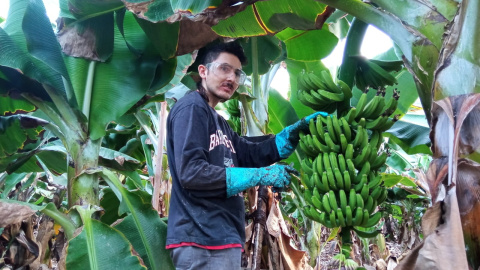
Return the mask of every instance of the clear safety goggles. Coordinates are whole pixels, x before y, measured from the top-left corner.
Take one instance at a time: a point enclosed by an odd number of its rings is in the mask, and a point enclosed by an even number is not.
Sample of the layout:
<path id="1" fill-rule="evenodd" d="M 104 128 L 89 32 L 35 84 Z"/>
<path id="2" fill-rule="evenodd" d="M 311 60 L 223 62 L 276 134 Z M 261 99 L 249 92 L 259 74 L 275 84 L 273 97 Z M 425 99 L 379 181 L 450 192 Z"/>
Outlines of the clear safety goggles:
<path id="1" fill-rule="evenodd" d="M 226 78 L 232 75 L 233 73 L 235 76 L 235 82 L 239 85 L 243 85 L 245 81 L 247 76 L 244 71 L 240 70 L 242 69 L 237 69 L 226 63 L 212 62 L 205 65 L 205 66 L 217 76 L 221 77 Z"/>

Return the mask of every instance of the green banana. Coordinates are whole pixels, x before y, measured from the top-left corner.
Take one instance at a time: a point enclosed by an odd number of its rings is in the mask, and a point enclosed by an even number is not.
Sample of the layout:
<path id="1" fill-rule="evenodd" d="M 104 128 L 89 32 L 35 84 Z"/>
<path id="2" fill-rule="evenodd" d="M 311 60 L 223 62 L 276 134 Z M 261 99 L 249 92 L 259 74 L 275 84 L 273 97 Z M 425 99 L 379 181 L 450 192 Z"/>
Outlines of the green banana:
<path id="1" fill-rule="evenodd" d="M 344 184 L 343 175 L 338 168 L 334 168 L 333 172 L 335 177 L 337 186 L 340 190 L 344 189 Z"/>
<path id="2" fill-rule="evenodd" d="M 345 158 L 346 160 L 351 159 L 349 160 L 353 159 L 354 151 L 354 149 L 353 144 L 348 144 L 346 149 L 345 152 Z"/>
<path id="3" fill-rule="evenodd" d="M 369 219 L 370 215 L 370 214 L 367 209 L 363 209 L 363 219 L 361 225 L 358 226 L 362 227 L 366 227 L 365 226 Z"/>
<path id="4" fill-rule="evenodd" d="M 352 91 L 352 90 L 345 82 L 341 80 L 337 80 L 337 85 L 342 91 L 345 97 L 345 99 L 349 99 L 353 96 Z"/>
<path id="5" fill-rule="evenodd" d="M 312 138 L 312 142 L 315 148 L 321 153 L 330 151 L 330 147 L 327 147 L 329 146 L 323 144 L 318 140 L 317 136 L 313 135 Z"/>
<path id="6" fill-rule="evenodd" d="M 334 174 L 331 168 L 330 168 L 326 170 L 326 173 L 329 184 L 330 189 L 335 191 L 339 189 L 338 188 L 337 183 L 336 183 Z"/>
<path id="7" fill-rule="evenodd" d="M 303 140 L 301 139 L 299 142 L 300 149 L 308 156 L 310 157 L 314 157 L 315 155 L 315 153 L 309 148 L 311 147 L 307 147 L 305 141 L 307 139 Z"/>
<path id="8" fill-rule="evenodd" d="M 342 172 L 347 170 L 345 158 L 344 158 L 343 154 L 338 154 L 337 158 L 338 160 L 338 167 Z"/>
<path id="9" fill-rule="evenodd" d="M 363 166 L 367 161 L 370 154 L 371 148 L 371 146 L 367 144 L 366 148 L 363 148 L 361 154 L 360 154 L 352 160 L 356 168 L 359 168 Z"/>
<path id="10" fill-rule="evenodd" d="M 329 191 L 328 187 L 325 187 L 321 181 L 319 176 L 317 172 L 314 172 L 312 176 L 314 184 L 314 188 L 315 186 L 320 192 L 324 193 Z"/>
<path id="11" fill-rule="evenodd" d="M 312 81 L 311 81 L 309 73 L 303 73 L 302 76 L 302 78 L 306 87 L 306 90 L 316 89 L 316 84 Z"/>
<path id="12" fill-rule="evenodd" d="M 314 184 L 311 180 L 311 178 L 305 173 L 301 174 L 301 176 L 302 184 L 308 188 L 308 190 L 313 190 Z"/>
<path id="13" fill-rule="evenodd" d="M 322 175 L 321 181 L 322 179 L 322 184 L 325 188 L 326 186 L 326 188 L 328 192 L 331 188 L 330 185 L 328 181 L 328 177 L 326 171 L 324 171 Z"/>
<path id="14" fill-rule="evenodd" d="M 341 226 L 342 227 L 346 227 L 347 225 L 346 226 L 346 221 L 342 211 L 342 209 L 338 208 L 336 211 L 336 215 L 338 220 L 337 224 Z"/>
<path id="15" fill-rule="evenodd" d="M 356 206 L 362 208 L 363 210 L 364 206 L 364 201 L 361 195 L 357 193 L 356 196 Z"/>
<path id="16" fill-rule="evenodd" d="M 339 189 L 340 206 L 343 212 L 346 213 L 346 206 L 348 205 L 347 202 L 347 197 L 345 192 L 342 188 L 340 191 Z M 373 204 L 373 201 L 372 202 Z"/>
<path id="17" fill-rule="evenodd" d="M 341 93 L 343 94 L 342 90 L 337 86 L 333 80 L 332 76 L 331 76 L 330 72 L 326 71 L 327 70 L 322 70 L 320 73 L 320 77 L 322 81 L 323 82 L 325 83 L 327 87 L 325 88 L 328 90 L 335 93 Z"/>
<path id="18" fill-rule="evenodd" d="M 361 178 L 361 181 L 357 184 L 354 186 L 354 190 L 359 193 L 360 193 L 364 185 L 367 184 L 368 180 L 367 179 L 367 175 L 365 174 L 363 174 Z"/>
<path id="19" fill-rule="evenodd" d="M 309 176 L 311 176 L 313 173 L 313 171 L 311 167 L 306 164 L 307 160 L 308 159 L 303 159 L 301 163 L 300 164 L 303 171 Z"/>
<path id="20" fill-rule="evenodd" d="M 379 130 L 385 125 L 389 118 L 389 117 L 384 115 L 380 115 L 374 120 L 370 121 L 366 123 L 366 128 L 368 129 L 375 130 Z"/>
<path id="21" fill-rule="evenodd" d="M 324 156 L 320 154 L 316 157 L 316 163 L 315 163 L 316 165 L 315 169 L 316 171 L 319 175 L 319 177 L 322 173 L 323 175 L 324 170 L 322 157 Z M 311 165 L 313 166 L 313 164 Z M 313 169 L 313 167 L 311 168 Z"/>
<path id="22" fill-rule="evenodd" d="M 368 182 L 368 186 L 371 190 L 375 188 L 381 184 L 382 182 L 382 176 L 378 175 L 380 176 L 377 176 L 372 179 Z"/>
<path id="23" fill-rule="evenodd" d="M 328 194 L 328 195 L 330 206 L 332 209 L 333 210 L 338 208 L 338 206 L 335 193 L 331 190 L 330 190 Z"/>
<path id="24" fill-rule="evenodd" d="M 353 122 L 356 117 L 357 111 L 356 107 L 352 107 L 344 117 L 348 124 L 349 122 L 349 124 L 353 123 Z"/>
<path id="25" fill-rule="evenodd" d="M 370 196 L 368 196 L 368 197 L 365 204 L 365 210 L 366 208 L 369 212 L 373 212 L 372 211 L 371 207 L 372 208 L 374 204 L 374 201 L 372 197 Z"/>
<path id="26" fill-rule="evenodd" d="M 316 124 L 316 128 L 318 136 L 318 139 L 325 143 L 325 137 L 324 135 L 325 133 L 322 118 L 323 120 L 323 116 L 319 115 L 317 117 Z"/>
<path id="27" fill-rule="evenodd" d="M 372 170 L 376 170 L 384 165 L 387 160 L 388 155 L 387 152 L 382 152 L 375 160 L 372 164 Z"/>
<path id="28" fill-rule="evenodd" d="M 362 224 L 363 218 L 363 209 L 361 207 L 357 207 L 355 211 L 354 222 L 353 220 L 354 226 L 358 226 Z"/>
<path id="29" fill-rule="evenodd" d="M 390 85 L 394 85 L 397 81 L 396 78 L 377 64 L 371 61 L 366 60 L 368 61 L 365 62 L 371 70 L 375 77 L 379 78 L 381 81 L 383 85 L 380 86 Z"/>
<path id="30" fill-rule="evenodd" d="M 382 99 L 384 98 L 380 95 L 379 95 L 377 91 L 377 95 L 376 95 L 366 104 L 361 116 L 364 118 L 369 119 L 378 117 L 381 112 L 379 114 L 375 115 L 374 114 L 378 109 L 379 106 L 381 110 L 383 107 L 384 106 L 380 107 L 380 99 Z"/>
<path id="31" fill-rule="evenodd" d="M 339 141 L 340 136 L 342 133 L 342 129 L 340 125 L 340 122 L 336 115 L 332 115 L 332 122 L 333 128 L 335 132 L 336 138 L 337 136 L 337 141 Z"/>
<path id="32" fill-rule="evenodd" d="M 309 93 L 319 106 L 320 105 L 325 106 L 333 102 L 329 99 L 323 95 L 321 95 L 318 91 L 321 89 L 316 89 L 318 90 L 313 90 Z"/>
<path id="33" fill-rule="evenodd" d="M 363 141 L 364 132 L 363 131 L 363 127 L 359 125 L 358 124 L 355 137 L 352 143 L 354 149 L 359 148 L 361 144 Z"/>
<path id="34" fill-rule="evenodd" d="M 391 99 L 387 101 L 383 109 L 384 113 L 384 115 L 389 116 L 391 116 L 395 111 L 397 107 L 399 96 L 399 95 L 396 89 L 394 89 L 393 94 Z"/>
<path id="35" fill-rule="evenodd" d="M 353 228 L 353 229 L 357 235 L 358 236 L 362 238 L 373 238 L 377 236 L 380 232 L 379 230 L 378 230 L 371 232 L 360 231 L 360 230 Z"/>
<path id="36" fill-rule="evenodd" d="M 338 225 L 336 219 L 336 211 L 334 210 L 335 211 L 331 211 L 329 214 L 330 223 L 331 223 L 333 227 L 338 227 Z"/>
<path id="37" fill-rule="evenodd" d="M 327 122 L 326 122 L 328 134 L 327 132 L 325 135 L 329 134 L 330 136 L 330 137 L 334 143 L 338 143 L 336 134 L 335 133 L 335 129 L 334 131 L 332 116 L 327 116 L 329 117 L 326 117 Z"/>
<path id="38" fill-rule="evenodd" d="M 314 89 L 326 89 L 328 86 L 323 82 L 321 78 L 316 75 L 315 73 L 311 72 L 307 74 L 311 82 L 315 85 Z"/>
<path id="39" fill-rule="evenodd" d="M 310 134 L 313 136 L 311 137 L 316 136 L 318 137 L 319 136 L 316 128 L 316 124 L 314 120 L 315 119 L 311 119 L 309 122 L 309 128 Z"/>
<path id="40" fill-rule="evenodd" d="M 364 184 L 364 185 L 361 190 L 360 193 L 361 196 L 364 201 L 366 201 L 368 198 L 369 193 L 369 189 L 367 184 Z"/>
<path id="41" fill-rule="evenodd" d="M 371 196 L 376 202 L 377 200 L 380 196 L 382 191 L 383 191 L 383 187 L 379 186 L 375 187 L 372 191 Z"/>
<path id="42" fill-rule="evenodd" d="M 343 101 L 345 97 L 343 93 L 343 92 L 336 93 L 321 89 L 317 89 L 315 92 L 324 99 L 328 101 L 329 99 L 331 103 L 332 101 L 336 102 L 340 102 Z"/>
<path id="43" fill-rule="evenodd" d="M 325 133 L 325 140 L 326 144 L 330 149 L 332 151 L 336 153 L 340 152 L 340 146 L 335 144 L 331 138 L 332 138 L 329 133 Z"/>
<path id="44" fill-rule="evenodd" d="M 356 170 L 352 160 L 351 159 L 347 159 L 346 162 L 348 170 L 348 171 L 350 175 L 351 180 L 354 180 L 355 182 L 354 181 L 355 185 L 357 182 L 355 180 L 356 178 L 354 177 L 358 174 L 356 174 Z"/>
<path id="45" fill-rule="evenodd" d="M 353 217 L 352 208 L 348 205 L 346 206 L 345 215 L 346 225 L 348 226 L 352 226 L 353 224 Z"/>
<path id="46" fill-rule="evenodd" d="M 371 62 L 376 64 L 388 72 L 396 71 L 400 71 L 402 69 L 403 65 L 403 60 L 385 60 L 369 59 Z"/>
<path id="47" fill-rule="evenodd" d="M 325 193 L 322 197 L 322 204 L 325 210 L 325 212 L 330 213 L 332 211 L 332 207 L 330 205 L 329 198 L 328 200 L 328 195 L 326 194 Z"/>
<path id="48" fill-rule="evenodd" d="M 351 189 L 351 180 L 349 172 L 346 170 L 343 171 L 344 188 L 344 189 L 348 191 L 349 190 Z"/>
<path id="49" fill-rule="evenodd" d="M 349 196 L 348 205 L 349 205 L 351 209 L 355 209 L 357 205 L 356 203 L 357 199 L 356 198 L 356 194 L 355 190 L 351 189 L 350 188 Z"/>
<path id="50" fill-rule="evenodd" d="M 368 228 L 371 227 L 375 226 L 380 220 L 382 216 L 382 212 L 379 211 L 370 216 L 369 217 L 367 221 L 362 227 Z"/>
<path id="51" fill-rule="evenodd" d="M 325 211 L 323 206 L 322 204 L 317 197 L 314 196 L 310 199 L 312 199 L 312 203 L 315 208 L 321 211 Z"/>
<path id="52" fill-rule="evenodd" d="M 329 155 L 330 164 L 332 169 L 339 169 L 339 166 L 337 158 L 337 154 L 332 152 L 330 152 Z"/>
<path id="53" fill-rule="evenodd" d="M 321 214 L 313 207 L 307 207 L 304 212 L 306 215 L 306 216 L 315 221 L 323 224 L 322 221 Z"/>
<path id="54" fill-rule="evenodd" d="M 348 145 L 348 142 L 345 135 L 344 134 L 340 134 L 340 142 L 341 150 L 344 152 L 346 152 L 346 149 Z"/>
<path id="55" fill-rule="evenodd" d="M 341 121 L 343 133 L 348 143 L 350 143 L 352 139 L 352 131 L 350 127 L 350 125 L 344 117 L 340 118 L 340 123 Z"/>
<path id="56" fill-rule="evenodd" d="M 367 103 L 367 93 L 362 93 L 362 94 L 359 99 L 356 106 L 356 113 L 354 118 L 356 119 L 362 116 L 363 112 L 364 109 Z M 350 120 L 349 123 L 351 123 Z"/>
<path id="57" fill-rule="evenodd" d="M 355 183 L 359 183 L 360 182 L 363 175 L 367 175 L 370 171 L 371 167 L 369 161 L 365 162 L 360 171 L 358 172 Z"/>
<path id="58" fill-rule="evenodd" d="M 380 204 L 384 202 L 387 198 L 388 194 L 388 190 L 385 188 L 377 199 L 377 204 Z"/>

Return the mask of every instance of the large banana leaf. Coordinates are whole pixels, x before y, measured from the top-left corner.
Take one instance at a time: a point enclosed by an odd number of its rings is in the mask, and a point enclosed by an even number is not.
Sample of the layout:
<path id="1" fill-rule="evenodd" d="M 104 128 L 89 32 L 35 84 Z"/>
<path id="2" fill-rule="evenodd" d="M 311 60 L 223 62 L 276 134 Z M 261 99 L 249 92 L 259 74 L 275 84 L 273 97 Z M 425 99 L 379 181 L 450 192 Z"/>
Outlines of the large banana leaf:
<path id="1" fill-rule="evenodd" d="M 320 28 L 323 22 L 330 14 L 327 10 L 325 5 L 317 1 L 311 0 L 273 0 L 271 1 L 260 1 L 246 7 L 244 11 L 238 13 L 231 17 L 221 21 L 212 28 L 216 33 L 223 36 L 234 37 L 259 36 L 270 34 L 274 34 L 283 30 L 288 27 L 295 29 L 316 29 Z"/>
<path id="2" fill-rule="evenodd" d="M 122 115 L 144 95 L 151 85 L 156 70 L 162 62 L 159 58 L 138 57 L 130 51 L 121 34 L 116 28 L 115 30 L 114 49 L 113 54 L 107 63 L 91 63 L 84 59 L 65 56 L 65 62 L 66 62 L 72 79 L 73 85 L 81 107 L 87 107 L 89 115 L 89 126 L 91 139 L 95 140 L 104 136 L 106 124 L 111 121 L 118 118 Z M 89 109 L 85 102 L 89 99 L 83 99 L 89 96 L 87 89 L 87 76 L 89 72 L 93 72 L 93 81 L 91 99 Z M 137 22 L 129 20 L 124 23 L 135 23 Z"/>
<path id="3" fill-rule="evenodd" d="M 246 74 L 252 74 L 254 70 L 254 65 L 256 65 L 257 74 L 260 75 L 267 73 L 270 69 L 273 64 L 278 63 L 281 59 L 281 55 L 282 51 L 281 42 L 274 37 L 270 36 L 263 36 L 259 37 L 255 37 L 243 39 L 239 40 L 242 46 L 248 59 L 247 66 L 246 64 L 243 68 Z"/>
<path id="4" fill-rule="evenodd" d="M 126 236 L 140 255 L 149 269 L 174 269 L 168 252 L 165 248 L 166 236 L 166 229 L 167 225 L 161 220 L 158 214 L 152 207 L 151 202 L 143 200 L 140 196 L 125 189 L 117 177 L 111 172 L 103 168 L 99 173 L 109 185 L 120 201 L 119 211 L 119 215 L 128 214 L 117 226 L 120 231 L 124 232 Z"/>
<path id="5" fill-rule="evenodd" d="M 41 83 L 50 86 L 58 94 L 72 98 L 71 92 L 66 94 L 62 77 L 68 81 L 68 77 L 65 65 L 61 59 L 61 51 L 52 29 L 50 22 L 46 16 L 46 12 L 42 1 L 23 1 L 15 0 L 10 3 L 9 15 L 4 27 L 0 29 L 0 66 L 8 67 L 20 70 L 24 75 Z M 41 93 L 32 92 L 36 89 L 17 89 L 20 91 L 26 91 L 35 96 L 42 97 Z"/>
<path id="6" fill-rule="evenodd" d="M 334 49 L 338 42 L 338 38 L 325 27 L 324 29 L 304 31 L 306 30 L 295 30 L 291 28 L 288 28 L 276 34 L 276 37 L 283 41 L 285 43 L 287 50 L 287 58 L 299 61 L 315 61 L 327 57 Z"/>
<path id="7" fill-rule="evenodd" d="M 96 211 L 88 206 L 84 208 L 80 206 L 75 206 L 82 219 L 83 225 L 81 232 L 68 242 L 66 261 L 66 269 L 72 270 L 79 269 L 83 269 L 99 270 L 110 269 L 114 270 L 119 269 L 147 269 L 141 262 L 137 254 L 135 254 L 132 246 L 121 232 L 101 222 L 91 218 L 91 215 Z"/>

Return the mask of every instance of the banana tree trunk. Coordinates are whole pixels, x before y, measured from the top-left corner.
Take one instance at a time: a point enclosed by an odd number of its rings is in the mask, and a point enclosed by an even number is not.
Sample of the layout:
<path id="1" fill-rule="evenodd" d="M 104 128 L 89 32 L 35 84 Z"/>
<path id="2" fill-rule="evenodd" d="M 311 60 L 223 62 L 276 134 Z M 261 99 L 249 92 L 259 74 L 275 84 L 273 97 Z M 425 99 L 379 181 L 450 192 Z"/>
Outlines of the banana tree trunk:
<path id="1" fill-rule="evenodd" d="M 87 169 L 94 168 L 98 166 L 99 155 L 101 139 L 97 140 L 92 140 L 88 139 L 84 141 L 74 141 L 74 143 L 70 144 L 70 150 L 67 158 L 68 160 L 68 169 L 67 173 L 68 183 L 68 203 L 70 207 L 77 205 L 84 205 L 88 204 L 95 205 L 99 205 L 99 180 L 97 174 L 88 174 L 82 173 Z"/>

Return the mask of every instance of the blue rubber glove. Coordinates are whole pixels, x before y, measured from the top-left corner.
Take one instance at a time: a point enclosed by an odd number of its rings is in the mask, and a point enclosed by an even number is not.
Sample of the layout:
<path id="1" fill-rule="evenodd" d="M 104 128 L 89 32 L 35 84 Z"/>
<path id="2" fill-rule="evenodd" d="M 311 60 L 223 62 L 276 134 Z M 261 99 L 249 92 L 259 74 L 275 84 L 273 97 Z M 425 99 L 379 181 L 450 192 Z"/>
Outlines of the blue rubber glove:
<path id="1" fill-rule="evenodd" d="M 277 134 L 275 139 L 278 151 L 281 158 L 284 159 L 291 155 L 294 151 L 298 143 L 299 139 L 299 132 L 303 130 L 303 131 L 308 130 L 309 123 L 311 119 L 315 119 L 319 114 L 325 117 L 329 115 L 328 113 L 324 112 L 317 112 L 305 117 L 293 124 L 284 128 L 281 132 Z"/>
<path id="2" fill-rule="evenodd" d="M 226 168 L 226 183 L 227 197 L 230 197 L 243 191 L 249 188 L 254 187 L 259 185 L 272 186 L 279 189 L 289 185 L 291 181 L 291 177 L 290 173 L 298 174 L 298 172 L 293 168 L 287 165 L 276 164 L 267 167 L 259 168 L 250 168 L 230 167 Z"/>

